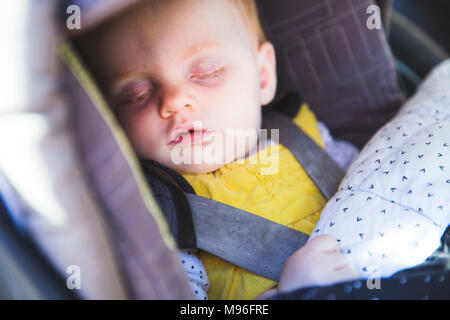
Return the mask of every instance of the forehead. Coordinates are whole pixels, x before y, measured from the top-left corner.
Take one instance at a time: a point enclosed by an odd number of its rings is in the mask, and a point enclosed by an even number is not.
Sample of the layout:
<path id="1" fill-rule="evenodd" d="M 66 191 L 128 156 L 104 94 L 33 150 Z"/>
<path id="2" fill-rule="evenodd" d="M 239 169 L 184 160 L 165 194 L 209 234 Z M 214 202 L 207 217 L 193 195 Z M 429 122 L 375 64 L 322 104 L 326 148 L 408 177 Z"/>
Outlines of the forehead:
<path id="1" fill-rule="evenodd" d="M 250 38 L 242 16 L 235 7 L 227 0 L 160 0 L 158 1 L 145 1 L 101 27 L 95 38 L 95 46 L 102 46 L 95 52 L 102 56 L 100 63 L 106 64 L 104 70 L 108 79 L 118 72 L 131 72 L 135 69 L 142 69 L 148 67 L 148 63 L 156 64 L 168 61 L 176 62 L 184 59 L 188 56 L 212 47 L 216 44 L 229 49 L 236 49 L 244 47 L 251 47 Z"/>

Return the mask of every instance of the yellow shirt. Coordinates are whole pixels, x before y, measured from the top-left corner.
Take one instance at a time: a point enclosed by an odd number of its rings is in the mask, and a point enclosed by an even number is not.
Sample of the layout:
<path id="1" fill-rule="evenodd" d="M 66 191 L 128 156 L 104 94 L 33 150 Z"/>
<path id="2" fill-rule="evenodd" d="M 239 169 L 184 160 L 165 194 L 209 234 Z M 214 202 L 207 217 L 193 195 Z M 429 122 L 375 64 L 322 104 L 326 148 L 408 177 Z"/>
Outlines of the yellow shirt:
<path id="1" fill-rule="evenodd" d="M 192 186 L 197 194 L 247 211 L 308 234 L 312 232 L 326 201 L 314 183 L 309 177 L 306 172 L 287 148 L 277 144 L 272 145 L 247 158 L 244 163 L 233 162 L 211 173 L 196 175 L 183 175 Z M 204 263 L 210 282 L 210 288 L 208 293 L 209 299 L 253 299 L 276 285 L 276 282 L 254 274 L 206 252 L 200 252 L 199 256 Z M 293 121 L 319 145 L 324 148 L 316 118 L 306 104 L 302 106 Z M 279 165 L 278 169 L 274 174 L 268 175 L 263 174 L 261 169 L 270 165 L 261 158 L 261 152 L 265 152 L 267 158 L 272 160 L 278 157 Z"/>

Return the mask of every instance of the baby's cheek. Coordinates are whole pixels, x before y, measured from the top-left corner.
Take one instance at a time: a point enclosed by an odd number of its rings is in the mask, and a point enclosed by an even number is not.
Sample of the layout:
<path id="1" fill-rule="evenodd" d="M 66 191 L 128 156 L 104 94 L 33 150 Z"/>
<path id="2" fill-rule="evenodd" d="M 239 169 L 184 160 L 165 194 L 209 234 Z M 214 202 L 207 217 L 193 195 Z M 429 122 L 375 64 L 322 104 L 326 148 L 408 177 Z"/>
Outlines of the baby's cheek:
<path id="1" fill-rule="evenodd" d="M 156 132 L 156 126 L 146 119 L 132 118 L 131 117 L 126 119 L 124 127 L 126 134 L 136 153 L 141 156 L 148 157 L 151 150 L 155 150 L 156 146 L 156 142 L 161 141 L 163 138 L 160 133 Z"/>

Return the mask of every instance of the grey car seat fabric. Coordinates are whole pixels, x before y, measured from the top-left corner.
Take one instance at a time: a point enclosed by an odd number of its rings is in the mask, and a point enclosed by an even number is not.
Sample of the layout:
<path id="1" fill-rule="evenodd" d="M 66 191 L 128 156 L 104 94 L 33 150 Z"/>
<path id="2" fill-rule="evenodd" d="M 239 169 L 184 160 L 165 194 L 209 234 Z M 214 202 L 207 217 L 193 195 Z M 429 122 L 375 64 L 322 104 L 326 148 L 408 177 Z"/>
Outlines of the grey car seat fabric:
<path id="1" fill-rule="evenodd" d="M 55 269 L 40 253 L 40 251 L 33 242 L 25 238 L 22 233 L 18 231 L 14 224 L 16 222 L 11 219 L 10 203 L 6 204 L 4 198 L 3 191 L 0 185 L 0 259 L 1 263 L 0 274 L 0 300 L 15 299 L 74 299 L 78 298 L 78 294 L 77 290 L 68 290 L 66 283 L 59 273 Z M 0 171 L 0 182 L 2 179 L 2 175 Z"/>
<path id="2" fill-rule="evenodd" d="M 269 0 L 258 0 L 260 14 L 267 35 L 276 48 L 279 86 L 279 90 L 294 90 L 300 92 L 304 101 L 308 103 L 317 115 L 330 129 L 336 138 L 347 140 L 361 148 L 374 132 L 389 120 L 395 113 L 404 100 L 398 84 L 395 64 L 384 33 L 382 29 L 368 29 L 367 24 L 367 8 L 375 3 L 371 0 L 325 0 L 321 1 L 309 0 L 296 1 L 286 0 L 273 1 Z"/>
<path id="3" fill-rule="evenodd" d="M 35 259 L 42 253 L 63 280 L 61 285 L 69 289 L 64 280 L 69 280 L 70 270 L 79 269 L 80 288 L 74 289 L 78 295 L 92 299 L 123 299 L 126 295 L 114 252 L 109 242 L 109 233 L 101 210 L 91 193 L 91 189 L 81 168 L 81 163 L 76 151 L 69 126 L 68 108 L 66 96 L 59 88 L 60 63 L 55 52 L 58 32 L 55 19 L 55 1 L 42 1 L 26 0 L 8 3 L 8 13 L 0 19 L 0 28 L 4 47 L 9 49 L 3 51 L 4 72 L 0 76 L 3 100 L 0 107 L 0 191 L 16 222 L 33 242 L 39 253 L 11 252 L 19 249 L 24 244 L 15 242 L 8 247 L 7 238 L 14 232 L 2 234 L 3 253 L 10 251 L 10 258 L 17 257 L 16 264 L 27 264 L 27 260 Z M 34 264 L 19 268 L 9 265 L 16 271 L 8 273 L 8 258 L 1 260 L 2 269 L 9 283 L 15 283 L 16 289 L 12 294 L 22 291 L 23 280 L 34 277 L 33 282 L 46 281 L 50 275 L 37 275 L 46 268 L 36 268 L 24 277 L 17 279 L 21 272 Z M 22 260 L 21 253 L 28 256 Z M 50 295 L 57 297 L 56 291 Z M 41 291 L 42 297 L 47 293 Z"/>
<path id="4" fill-rule="evenodd" d="M 9 72 L 4 72 L 0 79 L 8 91 L 0 108 L 0 191 L 11 209 L 9 213 L 16 223 L 33 242 L 63 280 L 72 281 L 71 275 L 80 278 L 78 295 L 90 299 L 120 299 L 131 298 L 158 299 L 190 299 L 192 294 L 177 254 L 175 244 L 148 189 L 140 189 L 131 152 L 112 117 L 95 108 L 90 98 L 96 97 L 86 81 L 84 89 L 79 85 L 84 75 L 68 47 L 60 46 L 61 30 L 56 27 L 57 0 L 38 2 L 29 0 L 12 3 L 4 28 L 0 28 L 5 34 L 6 58 Z M 35 282 L 45 281 L 51 274 L 38 278 L 40 268 L 29 275 Z M 9 257 L 16 257 L 15 263 L 25 263 L 19 252 Z M 143 242 L 137 243 L 134 238 L 137 232 L 143 234 Z M 16 282 L 17 292 L 23 289 L 24 282 Z M 70 74 L 59 58 L 72 67 Z M 60 286 L 72 289 L 70 284 L 62 282 Z M 9 280 L 14 282 L 16 274 L 11 272 Z M 56 290 L 50 297 L 58 297 Z M 49 283 L 41 286 L 50 288 Z M 39 297 L 45 297 L 44 291 Z M 92 170 L 97 174 L 91 176 Z"/>
<path id="5" fill-rule="evenodd" d="M 66 70 L 65 85 L 72 102 L 72 121 L 76 138 L 84 164 L 99 198 L 104 205 L 111 224 L 114 240 L 132 295 L 139 299 L 187 299 L 192 298 L 186 277 L 177 254 L 175 244 L 159 209 L 145 182 L 137 160 L 123 132 L 100 95 L 98 90 L 74 53 L 69 46 L 61 46 L 61 56 L 71 70 Z"/>

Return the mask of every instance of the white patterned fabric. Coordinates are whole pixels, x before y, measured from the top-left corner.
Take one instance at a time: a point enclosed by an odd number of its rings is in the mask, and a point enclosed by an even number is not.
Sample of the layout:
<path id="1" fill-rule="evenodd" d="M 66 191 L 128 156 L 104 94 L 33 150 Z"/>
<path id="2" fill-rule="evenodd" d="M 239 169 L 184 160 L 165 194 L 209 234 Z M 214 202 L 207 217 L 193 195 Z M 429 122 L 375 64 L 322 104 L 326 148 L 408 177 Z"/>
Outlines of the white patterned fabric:
<path id="1" fill-rule="evenodd" d="M 325 207 L 310 239 L 321 234 L 331 235 L 339 241 L 343 252 L 362 277 L 370 278 L 376 275 L 387 277 L 398 271 L 420 264 L 440 246 L 440 239 L 450 222 L 450 61 L 446 61 L 436 68 L 419 89 L 416 95 L 406 103 L 392 120 L 376 133 L 351 166 L 338 191 Z"/>
<path id="2" fill-rule="evenodd" d="M 180 259 L 183 267 L 188 277 L 191 289 L 196 299 L 201 300 L 208 300 L 207 292 L 209 288 L 209 280 L 204 266 L 201 260 L 196 255 L 196 250 L 182 250 L 180 253 Z"/>

